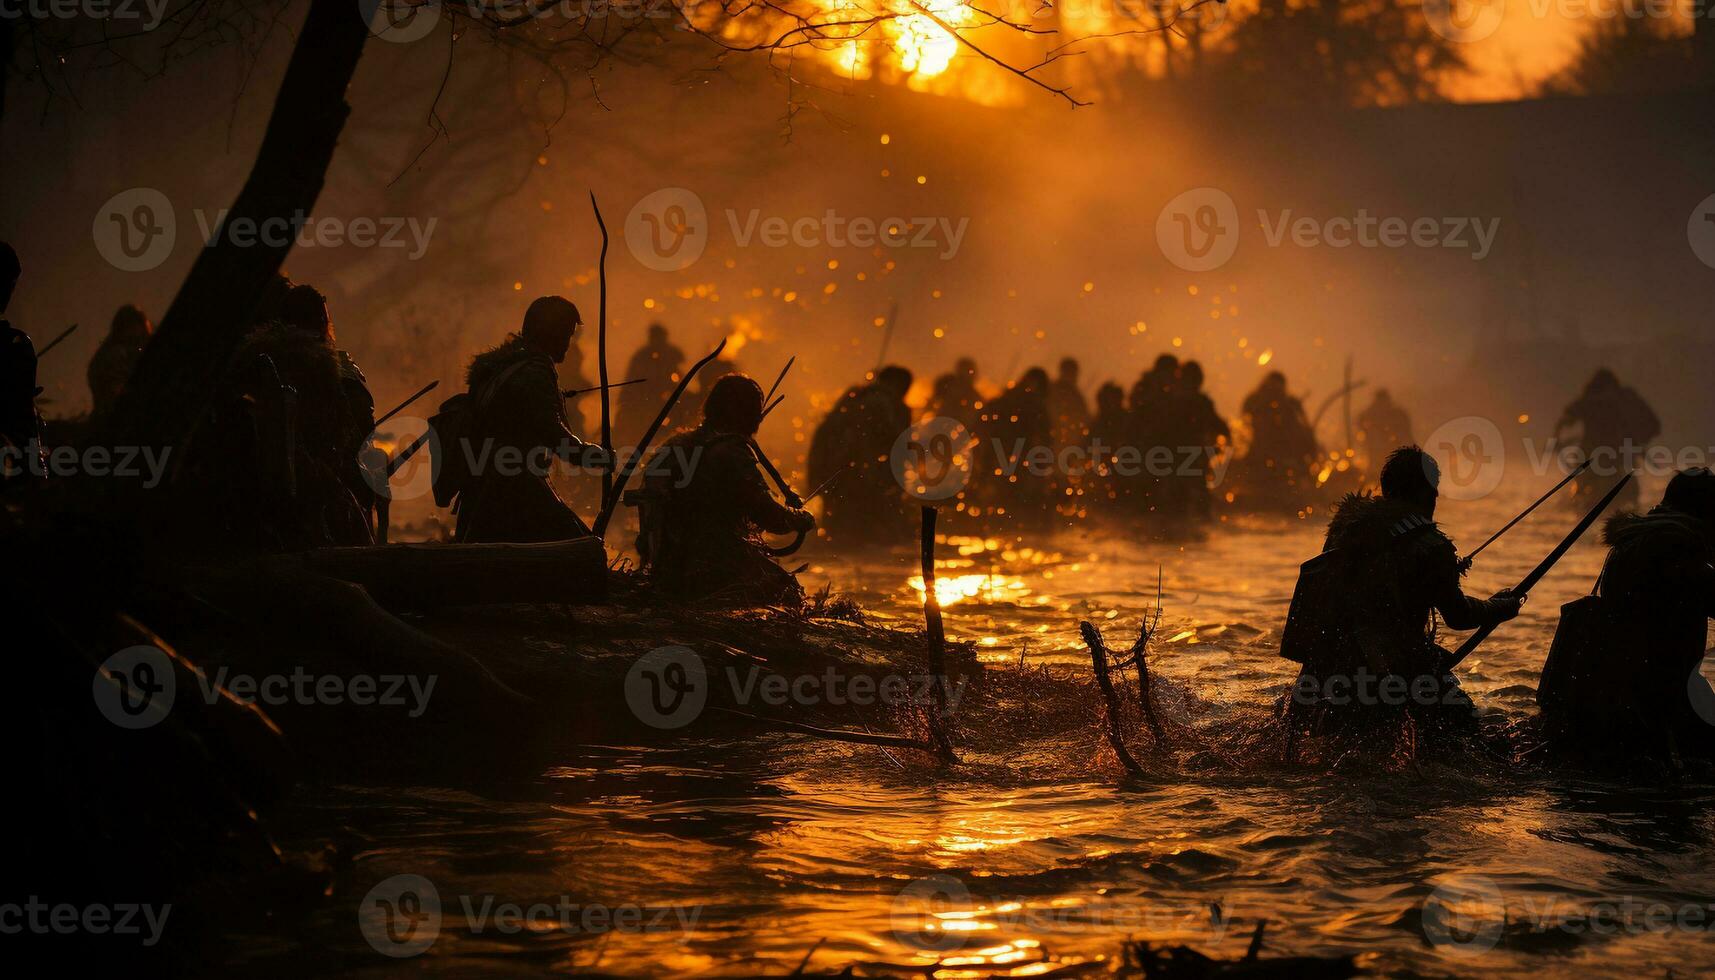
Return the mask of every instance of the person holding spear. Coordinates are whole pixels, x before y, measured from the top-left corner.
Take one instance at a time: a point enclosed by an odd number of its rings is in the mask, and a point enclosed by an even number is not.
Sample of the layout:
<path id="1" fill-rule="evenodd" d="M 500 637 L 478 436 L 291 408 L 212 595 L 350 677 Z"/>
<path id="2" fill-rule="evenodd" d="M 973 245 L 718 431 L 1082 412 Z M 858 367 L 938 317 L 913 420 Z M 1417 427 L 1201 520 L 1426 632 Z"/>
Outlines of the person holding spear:
<path id="1" fill-rule="evenodd" d="M 1436 643 L 1433 614 L 1454 631 L 1490 628 L 1518 616 L 1524 597 L 1506 589 L 1484 600 L 1467 595 L 1461 585 L 1464 569 L 1452 541 L 1435 522 L 1440 471 L 1434 459 L 1417 446 L 1395 449 L 1380 472 L 1381 495 L 1351 493 L 1334 508 L 1322 553 L 1303 566 L 1282 637 L 1281 655 L 1304 665 L 1288 696 L 1285 713 L 1291 742 L 1304 735 L 1379 731 L 1408 717 L 1422 730 L 1466 730 L 1474 725 L 1474 709 L 1450 671 L 1455 659 Z"/>

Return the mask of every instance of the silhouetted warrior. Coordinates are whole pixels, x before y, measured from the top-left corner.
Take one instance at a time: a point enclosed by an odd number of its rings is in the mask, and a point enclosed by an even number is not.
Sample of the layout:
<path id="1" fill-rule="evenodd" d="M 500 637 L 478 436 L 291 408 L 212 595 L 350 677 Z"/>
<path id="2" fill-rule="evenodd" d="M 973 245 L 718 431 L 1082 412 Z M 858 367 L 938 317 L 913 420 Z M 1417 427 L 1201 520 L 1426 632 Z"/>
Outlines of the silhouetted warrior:
<path id="1" fill-rule="evenodd" d="M 646 382 L 619 389 L 617 413 L 613 425 L 615 446 L 631 445 L 640 440 L 670 397 L 675 387 L 685 359 L 682 351 L 669 342 L 667 328 L 658 323 L 649 325 L 646 343 L 633 355 L 621 380 L 645 378 Z M 678 414 L 683 415 L 683 409 L 676 407 Z"/>
<path id="2" fill-rule="evenodd" d="M 1146 513 L 1167 513 L 1165 482 L 1178 462 L 1171 458 L 1170 448 L 1175 441 L 1173 417 L 1180 362 L 1173 354 L 1162 354 L 1133 386 L 1129 396 L 1130 422 L 1126 440 L 1134 472 L 1122 476 L 1125 494 L 1138 509 Z M 1162 454 L 1164 447 L 1168 452 L 1165 462 Z"/>
<path id="3" fill-rule="evenodd" d="M 599 442 L 599 433 L 590 428 L 585 408 L 587 404 L 595 404 L 595 411 L 599 416 L 599 403 L 589 403 L 588 399 L 600 397 L 598 390 L 565 399 L 568 427 L 573 434 L 583 440 L 592 436 Z M 561 366 L 558 372 L 565 389 L 581 390 L 597 385 L 586 374 L 584 353 L 575 341 L 569 348 L 566 360 Z M 643 432 L 639 431 L 635 436 L 639 438 Z M 610 383 L 623 379 L 610 379 Z"/>
<path id="4" fill-rule="evenodd" d="M 647 496 L 638 547 L 650 571 L 652 585 L 672 595 L 736 605 L 797 604 L 804 595 L 794 576 L 772 561 L 761 535 L 812 531 L 817 521 L 807 510 L 785 506 L 773 497 L 752 445 L 761 420 L 763 391 L 753 379 L 734 373 L 715 383 L 704 403 L 701 426 L 670 438 L 650 461 L 643 486 Z"/>
<path id="5" fill-rule="evenodd" d="M 977 387 L 978 369 L 976 362 L 969 358 L 960 358 L 956 362 L 952 372 L 937 377 L 934 382 L 928 408 L 930 415 L 953 418 L 969 430 L 974 431 L 984 398 Z"/>
<path id="6" fill-rule="evenodd" d="M 1373 463 L 1394 447 L 1413 443 L 1411 422 L 1408 413 L 1392 399 L 1387 388 L 1376 390 L 1372 403 L 1358 415 L 1356 422 L 1358 447 Z"/>
<path id="7" fill-rule="evenodd" d="M 521 331 L 473 359 L 466 374 L 471 407 L 471 434 L 465 446 L 449 448 L 449 453 L 464 452 L 471 469 L 469 486 L 459 494 L 455 539 L 460 542 L 537 542 L 563 540 L 588 535 L 592 532 L 555 491 L 550 480 L 555 459 L 593 471 L 610 464 L 602 447 L 585 444 L 569 430 L 556 366 L 565 360 L 581 317 L 575 305 L 561 296 L 544 296 L 534 301 L 526 312 Z"/>
<path id="8" fill-rule="evenodd" d="M 679 413 L 682 417 L 688 420 L 701 418 L 703 404 L 721 379 L 739 374 L 739 368 L 734 359 L 723 356 L 710 361 L 698 372 L 695 379 L 695 389 L 686 393 L 685 400 L 691 403 L 689 409 Z"/>
<path id="9" fill-rule="evenodd" d="M 0 453 L 0 481 L 7 483 L 41 477 L 46 473 L 41 434 L 43 425 L 34 400 L 41 390 L 37 385 L 37 358 L 31 337 L 3 318 L 21 274 L 21 266 L 15 250 L 8 243 L 0 242 Z"/>
<path id="10" fill-rule="evenodd" d="M 1090 416 L 1088 407 L 1079 385 L 1080 365 L 1075 358 L 1063 358 L 1059 364 L 1059 373 L 1049 387 L 1047 393 L 1047 406 L 1051 421 L 1055 447 L 1062 447 L 1082 444 L 1089 435 Z"/>
<path id="11" fill-rule="evenodd" d="M 286 546 L 355 545 L 373 543 L 373 486 L 360 469 L 360 453 L 373 429 L 373 403 L 360 370 L 345 351 L 337 349 L 324 295 L 310 285 L 293 286 L 279 303 L 279 320 L 256 328 L 247 338 L 236 359 L 240 375 L 253 378 L 264 357 L 278 374 L 278 383 L 296 393 L 290 431 L 262 441 L 262 453 L 288 452 L 297 527 L 293 530 L 279 529 Z M 264 460 L 264 471 L 279 472 L 276 465 Z"/>
<path id="12" fill-rule="evenodd" d="M 974 482 L 984 489 L 983 503 L 990 508 L 1003 507 L 1017 512 L 1041 509 L 1060 484 L 1057 473 L 1043 474 L 1032 470 L 1031 455 L 1042 447 L 1054 447 L 1052 421 L 1048 406 L 1049 379 L 1046 370 L 1032 366 L 1013 385 L 986 405 L 978 423 L 982 443 L 976 448 Z"/>
<path id="13" fill-rule="evenodd" d="M 1416 446 L 1400 448 L 1389 456 L 1380 474 L 1381 495 L 1348 494 L 1333 511 L 1321 556 L 1303 566 L 1282 639 L 1281 655 L 1304 666 L 1289 698 L 1287 715 L 1295 734 L 1335 732 L 1412 720 L 1422 729 L 1455 731 L 1468 728 L 1473 720 L 1472 706 L 1452 675 L 1453 655 L 1438 645 L 1431 617 L 1433 609 L 1452 630 L 1471 630 L 1515 618 L 1523 601 L 1504 591 L 1485 601 L 1466 596 L 1460 584 L 1463 571 L 1453 543 L 1434 522 L 1440 474 L 1436 461 Z"/>
<path id="14" fill-rule="evenodd" d="M 1709 618 L 1715 615 L 1715 474 L 1701 467 L 1674 474 L 1659 505 L 1645 515 L 1622 513 L 1607 520 L 1603 537 L 1610 548 L 1595 595 L 1566 605 L 1537 694 L 1547 732 L 1560 746 L 1626 766 L 1642 755 L 1670 763 L 1685 755 L 1715 756 L 1715 694 L 1701 674 Z"/>
<path id="15" fill-rule="evenodd" d="M 145 313 L 135 305 L 128 304 L 119 308 L 112 319 L 109 332 L 89 362 L 86 377 L 92 395 L 94 415 L 104 416 L 116 402 L 126 386 L 138 360 L 153 331 L 153 327 Z"/>
<path id="16" fill-rule="evenodd" d="M 1193 359 L 1182 364 L 1168 401 L 1174 450 L 1174 471 L 1169 511 L 1177 517 L 1195 521 L 1206 521 L 1211 517 L 1210 480 L 1213 473 L 1213 462 L 1231 436 L 1229 426 L 1216 409 L 1212 400 L 1203 390 L 1204 374 L 1200 364 Z"/>
<path id="17" fill-rule="evenodd" d="M 1622 384 L 1611 370 L 1604 368 L 1596 371 L 1579 397 L 1567 407 L 1555 427 L 1555 438 L 1560 444 L 1573 447 L 1567 462 L 1573 466 L 1587 458 L 1593 461 L 1591 467 L 1575 482 L 1571 499 L 1582 504 L 1597 488 L 1611 485 L 1617 476 L 1632 469 L 1650 443 L 1661 431 L 1659 418 L 1635 390 Z M 1623 505 L 1636 505 L 1638 484 L 1634 479 L 1616 501 Z"/>
<path id="18" fill-rule="evenodd" d="M 1109 506 L 1118 502 L 1129 487 L 1113 470 L 1116 453 L 1129 437 L 1131 417 L 1125 405 L 1125 392 L 1117 383 L 1107 382 L 1100 386 L 1095 395 L 1096 413 L 1090 425 L 1092 446 L 1099 447 L 1101 455 L 1097 462 L 1097 478 L 1091 487 L 1098 506 Z"/>
<path id="19" fill-rule="evenodd" d="M 812 438 L 808 460 L 809 482 L 816 487 L 841 474 L 824 493 L 822 524 L 831 537 L 849 542 L 861 541 L 886 545 L 904 533 L 907 523 L 902 486 L 892 464 L 893 447 L 901 435 L 912 427 L 912 413 L 905 400 L 913 380 L 912 372 L 900 366 L 886 366 L 878 372 L 873 382 L 849 389 L 823 419 Z"/>
<path id="20" fill-rule="evenodd" d="M 1251 446 L 1246 457 L 1246 472 L 1259 496 L 1274 502 L 1294 503 L 1297 494 L 1314 486 L 1312 470 L 1320 451 L 1300 399 L 1289 394 L 1284 374 L 1272 370 L 1244 401 L 1242 409 L 1252 432 Z"/>

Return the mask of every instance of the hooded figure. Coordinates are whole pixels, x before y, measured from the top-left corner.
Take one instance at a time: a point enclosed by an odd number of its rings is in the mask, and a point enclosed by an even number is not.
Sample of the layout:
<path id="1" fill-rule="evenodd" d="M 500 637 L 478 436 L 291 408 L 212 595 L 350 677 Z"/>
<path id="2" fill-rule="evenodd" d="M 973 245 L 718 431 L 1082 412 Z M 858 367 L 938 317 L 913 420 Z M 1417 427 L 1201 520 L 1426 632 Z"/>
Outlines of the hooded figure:
<path id="1" fill-rule="evenodd" d="M 816 487 L 833 480 L 823 495 L 823 527 L 843 544 L 860 541 L 888 545 L 908 527 L 902 486 L 892 464 L 892 452 L 899 437 L 912 427 L 912 413 L 905 400 L 914 378 L 910 371 L 897 365 L 881 368 L 873 382 L 849 389 L 821 422 L 811 440 L 808 462 L 809 481 Z"/>
<path id="2" fill-rule="evenodd" d="M 589 528 L 555 491 L 549 479 L 556 459 L 587 470 L 609 465 L 602 447 L 587 445 L 570 431 L 556 366 L 565 360 L 581 317 L 576 307 L 561 296 L 545 296 L 534 301 L 526 313 L 521 331 L 473 359 L 466 374 L 475 423 L 464 451 L 472 464 L 471 485 L 459 495 L 456 541 L 465 542 L 552 542 L 591 534 Z"/>
<path id="3" fill-rule="evenodd" d="M 1537 693 L 1549 734 L 1557 743 L 1585 755 L 1606 756 L 1623 765 L 1645 755 L 1666 761 L 1682 755 L 1715 756 L 1715 694 L 1701 674 L 1709 618 L 1715 615 L 1715 473 L 1701 467 L 1680 471 L 1671 479 L 1660 504 L 1644 515 L 1621 513 L 1607 520 L 1603 539 L 1610 549 L 1593 595 L 1566 605 Z"/>

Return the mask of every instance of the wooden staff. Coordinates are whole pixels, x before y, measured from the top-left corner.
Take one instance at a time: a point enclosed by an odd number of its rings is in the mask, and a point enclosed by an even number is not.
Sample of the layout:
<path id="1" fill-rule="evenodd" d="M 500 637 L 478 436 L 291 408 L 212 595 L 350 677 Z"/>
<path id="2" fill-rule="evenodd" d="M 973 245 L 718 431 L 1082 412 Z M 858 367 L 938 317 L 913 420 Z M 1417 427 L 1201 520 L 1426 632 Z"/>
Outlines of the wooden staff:
<path id="1" fill-rule="evenodd" d="M 607 283 L 605 271 L 605 262 L 609 246 L 609 236 L 593 191 L 590 191 L 590 198 L 595 217 L 603 238 L 598 266 L 599 283 L 598 336 L 598 379 L 601 392 L 601 420 L 600 443 L 609 460 L 613 458 L 608 371 L 606 354 L 607 334 Z M 611 469 L 603 469 L 601 476 L 602 484 L 603 516 L 610 511 L 610 498 L 616 499 Z"/>
<path id="2" fill-rule="evenodd" d="M 629 457 L 621 474 L 613 484 L 613 492 L 605 498 L 602 509 L 593 528 L 593 533 L 599 537 L 604 537 L 605 530 L 626 486 L 646 453 L 650 443 L 696 374 L 724 351 L 727 342 L 724 338 L 712 352 L 694 364 L 679 382 L 644 435 L 634 453 Z"/>
<path id="3" fill-rule="evenodd" d="M 935 532 L 937 513 L 936 507 L 926 505 L 922 507 L 921 530 L 921 561 L 924 590 L 924 608 L 929 646 L 932 703 L 928 720 L 931 738 L 942 762 L 956 762 L 950 739 L 945 729 L 946 701 L 945 681 L 946 677 L 944 625 L 936 588 L 935 569 Z"/>

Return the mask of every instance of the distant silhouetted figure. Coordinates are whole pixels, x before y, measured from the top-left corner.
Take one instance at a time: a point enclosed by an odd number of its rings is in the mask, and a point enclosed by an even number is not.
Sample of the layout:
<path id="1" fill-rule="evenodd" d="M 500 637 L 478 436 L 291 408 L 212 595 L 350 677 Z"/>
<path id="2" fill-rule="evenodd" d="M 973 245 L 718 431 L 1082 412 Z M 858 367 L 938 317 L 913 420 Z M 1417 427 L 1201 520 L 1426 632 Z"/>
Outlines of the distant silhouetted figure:
<path id="1" fill-rule="evenodd" d="M 973 479 L 984 507 L 1002 508 L 1015 513 L 1030 513 L 1045 508 L 1059 483 L 1055 472 L 1039 473 L 1031 458 L 1054 446 L 1053 423 L 1048 404 L 1049 376 L 1043 368 L 1031 367 L 1008 389 L 986 404 L 977 424 L 981 442 L 976 448 Z"/>
<path id="2" fill-rule="evenodd" d="M 1661 424 L 1653 410 L 1635 390 L 1622 384 L 1611 370 L 1603 368 L 1596 371 L 1578 398 L 1566 409 L 1554 428 L 1556 441 L 1571 448 L 1569 463 L 1574 465 L 1588 458 L 1593 464 L 1574 484 L 1571 499 L 1578 505 L 1610 485 L 1621 475 L 1634 469 L 1649 444 L 1661 433 Z M 1635 506 L 1638 491 L 1636 480 L 1630 482 L 1616 503 L 1621 506 Z"/>
<path id="3" fill-rule="evenodd" d="M 41 477 L 46 473 L 41 435 L 42 423 L 34 400 L 38 394 L 36 353 L 31 337 L 3 318 L 21 275 L 19 258 L 11 245 L 0 241 L 0 449 L 5 455 L 0 461 L 0 479 L 7 483 Z"/>
<path id="4" fill-rule="evenodd" d="M 1047 405 L 1056 447 L 1062 447 L 1083 444 L 1089 435 L 1090 412 L 1079 385 L 1080 365 L 1076 359 L 1067 357 L 1060 361 L 1058 374 L 1047 390 Z"/>
<path id="5" fill-rule="evenodd" d="M 1245 460 L 1245 475 L 1251 489 L 1264 503 L 1293 507 L 1304 491 L 1314 486 L 1313 468 L 1320 451 L 1300 399 L 1289 393 L 1284 374 L 1272 370 L 1243 402 L 1242 410 L 1252 433 L 1251 444 Z"/>
<path id="6" fill-rule="evenodd" d="M 1132 420 L 1125 404 L 1125 390 L 1115 383 L 1107 382 L 1099 387 L 1095 396 L 1096 413 L 1090 427 L 1092 447 L 1099 447 L 1100 457 L 1096 460 L 1097 476 L 1090 491 L 1095 497 L 1094 509 L 1112 509 L 1120 500 L 1122 492 L 1130 489 L 1114 470 L 1118 451 L 1128 438 Z"/>
<path id="7" fill-rule="evenodd" d="M 112 319 L 109 332 L 91 359 L 87 369 L 87 380 L 93 399 L 93 414 L 106 415 L 122 393 L 144 348 L 153 332 L 153 326 L 144 312 L 136 306 L 128 304 L 119 308 Z"/>
<path id="8" fill-rule="evenodd" d="M 956 361 L 953 371 L 935 379 L 927 410 L 933 415 L 955 419 L 968 430 L 974 430 L 984 399 L 977 386 L 978 376 L 978 365 L 972 358 L 961 358 Z"/>
<path id="9" fill-rule="evenodd" d="M 911 427 L 912 414 L 905 400 L 913 380 L 911 372 L 900 366 L 883 367 L 872 382 L 849 389 L 831 409 L 812 437 L 808 461 L 809 479 L 813 488 L 839 476 L 823 494 L 822 525 L 836 542 L 890 545 L 909 529 L 902 486 L 891 459 L 896 440 Z"/>
<path id="10" fill-rule="evenodd" d="M 1435 461 L 1415 445 L 1395 450 L 1380 471 L 1381 495 L 1349 494 L 1334 508 L 1321 556 L 1303 566 L 1282 638 L 1281 655 L 1304 665 L 1289 699 L 1288 714 L 1298 735 L 1372 729 L 1412 718 L 1421 734 L 1437 729 L 1466 730 L 1473 721 L 1472 708 L 1452 674 L 1454 656 L 1437 644 L 1429 615 L 1434 609 L 1451 630 L 1472 630 L 1516 617 L 1522 601 L 1504 591 L 1485 601 L 1468 597 L 1461 588 L 1462 569 L 1454 545 L 1434 522 L 1440 473 Z"/>
<path id="11" fill-rule="evenodd" d="M 1166 515 L 1166 489 L 1163 482 L 1171 475 L 1178 461 L 1171 454 L 1176 440 L 1175 411 L 1176 388 L 1179 382 L 1179 361 L 1175 355 L 1162 354 L 1132 387 L 1129 398 L 1130 422 L 1127 439 L 1135 472 L 1126 477 L 1129 498 L 1138 510 L 1147 515 Z"/>
<path id="12" fill-rule="evenodd" d="M 681 350 L 669 342 L 667 328 L 660 323 L 649 325 L 646 342 L 632 357 L 621 380 L 647 378 L 646 382 L 617 390 L 618 406 L 613 426 L 615 446 L 630 446 L 640 440 L 668 400 L 677 383 L 685 358 Z M 676 413 L 684 415 L 684 410 L 676 406 Z"/>
<path id="13" fill-rule="evenodd" d="M 599 389 L 565 399 L 568 427 L 573 434 L 586 441 L 599 441 L 600 432 L 590 426 L 590 420 L 593 416 L 599 426 L 599 401 L 591 401 L 600 398 Z M 568 350 L 567 358 L 558 371 L 564 390 L 579 390 L 597 386 L 586 373 L 584 352 L 575 340 Z M 625 378 L 610 378 L 610 384 Z M 615 394 L 621 393 L 626 389 L 619 389 Z"/>
<path id="14" fill-rule="evenodd" d="M 762 416 L 763 390 L 752 378 L 733 373 L 713 384 L 704 403 L 701 425 L 668 439 L 646 470 L 645 491 L 653 496 L 646 507 L 659 506 L 660 511 L 643 516 L 639 548 L 650 570 L 652 585 L 670 594 L 734 605 L 795 604 L 804 596 L 796 578 L 771 559 L 760 535 L 810 531 L 817 521 L 806 509 L 788 507 L 775 499 L 751 447 Z"/>
<path id="15" fill-rule="evenodd" d="M 729 357 L 723 356 L 714 359 L 704 366 L 696 375 L 695 388 L 686 394 L 685 401 L 690 403 L 688 410 L 677 413 L 688 421 L 703 418 L 702 406 L 722 378 L 740 374 L 740 369 L 735 360 Z"/>
<path id="16" fill-rule="evenodd" d="M 1413 443 L 1411 420 L 1407 412 L 1392 399 L 1387 388 L 1376 390 L 1372 403 L 1359 414 L 1356 420 L 1358 448 L 1372 461 L 1380 461 L 1396 447 Z"/>
<path id="17" fill-rule="evenodd" d="M 1168 401 L 1174 468 L 1168 509 L 1177 518 L 1194 521 L 1206 521 L 1212 516 L 1210 481 L 1214 474 L 1214 461 L 1231 435 L 1229 426 L 1216 409 L 1212 400 L 1203 390 L 1204 374 L 1200 364 L 1193 359 L 1180 366 L 1177 383 L 1172 389 Z"/>
<path id="18" fill-rule="evenodd" d="M 1671 765 L 1683 756 L 1715 757 L 1715 694 L 1701 674 L 1709 618 L 1715 617 L 1715 474 L 1702 466 L 1674 474 L 1659 505 L 1644 515 L 1622 513 L 1608 519 L 1603 536 L 1610 549 L 1594 594 L 1566 606 L 1537 692 L 1547 733 L 1561 747 L 1626 768 L 1645 756 Z"/>
<path id="19" fill-rule="evenodd" d="M 526 312 L 522 328 L 498 346 L 475 357 L 466 372 L 474 424 L 465 453 L 475 463 L 469 487 L 460 494 L 456 539 L 461 542 L 533 542 L 562 540 L 591 534 L 587 526 L 557 494 L 550 483 L 552 464 L 557 459 L 591 471 L 610 464 L 600 446 L 586 445 L 569 430 L 556 366 L 564 361 L 582 317 L 574 305 L 561 296 L 544 296 L 534 301 Z"/>

